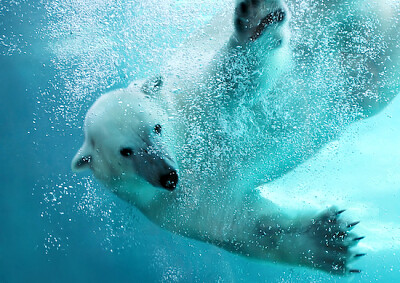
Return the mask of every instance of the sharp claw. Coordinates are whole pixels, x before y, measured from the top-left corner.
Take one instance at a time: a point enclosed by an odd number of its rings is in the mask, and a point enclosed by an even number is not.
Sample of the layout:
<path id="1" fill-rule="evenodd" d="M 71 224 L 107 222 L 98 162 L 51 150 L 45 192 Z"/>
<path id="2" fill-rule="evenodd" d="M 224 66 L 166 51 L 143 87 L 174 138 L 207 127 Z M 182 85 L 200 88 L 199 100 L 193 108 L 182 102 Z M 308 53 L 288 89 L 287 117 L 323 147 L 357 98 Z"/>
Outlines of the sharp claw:
<path id="1" fill-rule="evenodd" d="M 359 221 L 355 221 L 357 222 L 354 222 L 350 224 L 347 225 L 347 228 L 352 228 L 361 222 Z"/>
<path id="2" fill-rule="evenodd" d="M 354 255 L 355 258 L 362 257 L 366 255 L 366 253 L 362 253 Z"/>
<path id="3" fill-rule="evenodd" d="M 353 241 L 359 241 L 365 238 L 365 236 L 361 236 L 363 237 L 358 237 L 353 239 Z"/>
<path id="4" fill-rule="evenodd" d="M 357 269 L 351 269 L 350 268 L 349 273 L 361 273 L 361 270 Z"/>
<path id="5" fill-rule="evenodd" d="M 341 214 L 347 210 L 345 209 L 341 210 L 340 210 L 336 212 L 336 214 L 337 216 Z"/>

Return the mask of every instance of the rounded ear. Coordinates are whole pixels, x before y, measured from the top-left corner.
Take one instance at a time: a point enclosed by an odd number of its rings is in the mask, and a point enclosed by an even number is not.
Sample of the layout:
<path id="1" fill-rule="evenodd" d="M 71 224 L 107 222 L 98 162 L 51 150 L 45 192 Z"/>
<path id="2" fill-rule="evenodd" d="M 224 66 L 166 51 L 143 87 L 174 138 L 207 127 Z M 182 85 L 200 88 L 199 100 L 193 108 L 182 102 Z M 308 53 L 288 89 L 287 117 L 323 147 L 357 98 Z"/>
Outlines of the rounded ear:
<path id="1" fill-rule="evenodd" d="M 85 145 L 81 147 L 74 157 L 72 161 L 71 166 L 72 171 L 77 172 L 83 171 L 90 168 L 90 164 L 92 161 L 92 156 L 86 149 Z"/>
<path id="2" fill-rule="evenodd" d="M 154 95 L 158 93 L 159 93 L 163 84 L 163 78 L 160 76 L 156 76 L 144 81 L 146 82 L 142 85 L 141 89 L 145 94 L 150 95 Z"/>

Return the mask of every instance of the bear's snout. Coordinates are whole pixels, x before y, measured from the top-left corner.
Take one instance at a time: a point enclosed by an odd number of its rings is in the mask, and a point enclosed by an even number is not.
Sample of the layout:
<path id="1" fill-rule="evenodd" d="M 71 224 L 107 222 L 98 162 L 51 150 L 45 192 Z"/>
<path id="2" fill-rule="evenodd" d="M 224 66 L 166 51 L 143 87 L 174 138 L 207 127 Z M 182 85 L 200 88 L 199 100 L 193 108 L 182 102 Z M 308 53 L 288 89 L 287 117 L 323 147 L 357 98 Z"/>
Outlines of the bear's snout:
<path id="1" fill-rule="evenodd" d="M 162 187 L 170 191 L 174 190 L 176 188 L 178 181 L 178 175 L 176 170 L 173 170 L 168 173 L 164 175 L 161 176 L 159 181 Z"/>

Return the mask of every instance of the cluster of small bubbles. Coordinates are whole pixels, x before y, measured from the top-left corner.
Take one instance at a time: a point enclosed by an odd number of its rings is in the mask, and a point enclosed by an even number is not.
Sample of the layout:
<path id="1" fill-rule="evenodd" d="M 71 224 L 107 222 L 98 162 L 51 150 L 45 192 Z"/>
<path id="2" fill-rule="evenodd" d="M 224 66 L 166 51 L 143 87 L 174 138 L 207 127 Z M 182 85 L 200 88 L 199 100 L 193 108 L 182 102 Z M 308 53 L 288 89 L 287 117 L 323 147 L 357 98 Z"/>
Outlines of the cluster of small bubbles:
<path id="1" fill-rule="evenodd" d="M 0 18 L 10 20 L 6 24 L 2 24 L 1 28 L 2 30 L 0 37 L 0 56 L 11 56 L 17 54 L 25 54 L 30 51 L 28 51 L 31 44 L 21 28 L 23 26 L 29 23 L 30 21 L 29 9 L 26 9 L 25 5 L 29 6 L 30 8 L 34 7 L 37 3 L 28 3 L 28 1 L 9 1 L 5 4 L 0 5 Z M 19 21 L 15 21 L 16 18 Z"/>
<path id="2" fill-rule="evenodd" d="M 51 250 L 55 250 L 59 251 L 61 250 L 65 250 L 64 247 L 65 240 L 68 240 L 68 237 L 64 240 L 59 237 L 55 236 L 54 234 L 48 233 L 43 244 L 45 254 L 49 254 Z"/>
<path id="3" fill-rule="evenodd" d="M 83 180 L 76 185 L 84 189 L 84 193 L 76 203 L 74 207 L 75 211 L 82 213 L 92 220 L 101 223 L 93 233 L 101 233 L 104 237 L 101 243 L 103 249 L 111 253 L 119 253 L 126 249 L 136 245 L 135 238 L 135 227 L 138 226 L 134 211 L 132 207 L 127 205 L 115 197 L 112 193 L 103 189 L 91 178 L 86 177 L 82 179 Z"/>
<path id="4" fill-rule="evenodd" d="M 85 177 L 78 181 L 76 185 L 77 186 L 85 190 L 84 191 L 84 192 L 80 199 L 76 202 L 74 209 L 78 211 L 82 212 L 88 215 L 88 216 L 95 215 L 97 209 L 103 201 L 102 195 L 99 195 L 97 187 L 94 183 L 93 179 L 88 177 Z"/>
<path id="5" fill-rule="evenodd" d="M 114 195 L 100 187 L 91 177 L 87 177 L 77 180 L 69 175 L 65 176 L 60 175 L 56 178 L 58 182 L 54 180 L 44 180 L 45 185 L 41 186 L 40 189 L 34 188 L 33 194 L 40 192 L 43 196 L 40 202 L 42 209 L 40 216 L 49 224 L 43 244 L 45 253 L 48 254 L 53 251 L 58 251 L 67 252 L 67 248 L 69 244 L 68 229 L 72 229 L 76 222 L 76 218 L 83 214 L 88 221 L 101 223 L 101 225 L 87 226 L 94 227 L 93 230 L 88 229 L 86 232 L 101 235 L 102 240 L 100 244 L 104 250 L 113 253 L 119 253 L 126 249 L 136 245 L 135 236 L 135 227 L 139 226 L 132 207 L 117 199 Z"/>
<path id="6" fill-rule="evenodd" d="M 68 176 L 58 175 L 57 178 L 38 181 L 37 186 L 33 188 L 32 195 L 43 195 L 39 203 L 42 207 L 40 214 L 41 218 L 48 223 L 46 230 L 45 229 L 46 235 L 43 244 L 45 254 L 48 254 L 52 251 L 61 251 L 65 252 L 69 242 L 69 237 L 64 233 L 68 226 L 67 223 L 73 223 L 73 216 L 69 207 L 68 203 L 75 201 L 76 195 L 73 189 L 73 185 L 69 182 L 64 180 L 69 179 Z M 44 183 L 44 186 L 39 184 Z"/>
<path id="7" fill-rule="evenodd" d="M 169 267 L 164 272 L 162 276 L 162 282 L 181 282 L 182 277 L 181 273 L 183 272 L 180 269 Z"/>
<path id="8" fill-rule="evenodd" d="M 41 213 L 41 217 L 46 217 L 51 224 L 52 220 L 51 215 L 54 214 L 61 215 L 65 215 L 66 213 L 62 208 L 61 203 L 62 205 L 63 198 L 70 198 L 74 199 L 76 197 L 75 194 L 70 192 L 73 187 L 67 184 L 67 182 L 63 182 L 59 184 L 53 185 L 53 182 L 49 182 L 42 186 L 41 189 L 43 194 L 43 198 L 40 202 L 44 209 Z M 59 175 L 58 178 L 61 179 L 61 175 Z M 36 189 L 34 189 L 35 194 Z"/>
<path id="9" fill-rule="evenodd" d="M 47 23 L 39 33 L 44 41 L 48 41 L 48 49 L 51 53 L 51 65 L 58 72 L 52 81 L 53 89 L 43 92 L 44 97 L 39 97 L 39 100 L 53 100 L 66 107 L 58 107 L 50 104 L 53 114 L 61 117 L 72 125 L 79 124 L 79 119 L 82 115 L 81 109 L 87 109 L 87 104 L 93 102 L 95 98 L 105 91 L 118 87 L 124 87 L 135 78 L 143 76 L 154 75 L 167 57 L 172 52 L 171 48 L 176 46 L 196 28 L 200 26 L 207 20 L 199 15 L 209 15 L 216 7 L 211 0 L 190 2 L 182 1 L 122 1 L 100 0 L 96 1 L 78 0 L 71 0 L 63 1 L 43 1 L 46 13 Z"/>
<path id="10" fill-rule="evenodd" d="M 68 245 L 69 236 L 68 238 L 68 236 L 63 237 L 63 238 L 55 236 L 55 235 L 51 233 L 47 233 L 47 235 L 43 244 L 45 254 L 47 255 L 51 253 L 50 252 L 55 250 L 59 252 L 60 251 L 61 251 L 65 252 Z"/>
<path id="11" fill-rule="evenodd" d="M 155 250 L 153 258 L 155 258 L 158 260 L 154 262 L 152 267 L 156 269 L 162 273 L 161 278 L 161 282 L 181 282 L 185 281 L 185 276 L 183 268 L 177 265 L 173 265 L 173 261 L 171 261 L 171 256 L 169 256 L 165 248 L 159 248 Z"/>

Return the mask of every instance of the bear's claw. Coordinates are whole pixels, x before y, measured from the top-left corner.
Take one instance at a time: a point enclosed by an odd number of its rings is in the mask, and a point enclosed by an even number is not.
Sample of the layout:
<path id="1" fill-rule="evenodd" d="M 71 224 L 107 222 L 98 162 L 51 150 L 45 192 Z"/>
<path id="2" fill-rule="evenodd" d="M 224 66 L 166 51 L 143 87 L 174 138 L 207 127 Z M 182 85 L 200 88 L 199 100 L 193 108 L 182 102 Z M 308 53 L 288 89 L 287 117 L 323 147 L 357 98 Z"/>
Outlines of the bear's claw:
<path id="1" fill-rule="evenodd" d="M 345 209 L 341 210 L 340 210 L 336 212 L 336 214 L 337 216 L 341 214 L 347 210 Z"/>
<path id="2" fill-rule="evenodd" d="M 357 242 L 365 238 L 365 236 L 360 236 L 362 237 L 357 237 L 352 240 Z"/>
<path id="3" fill-rule="evenodd" d="M 347 225 L 347 228 L 352 229 L 353 228 L 360 223 L 360 221 L 356 221 L 356 222 L 351 223 Z"/>

